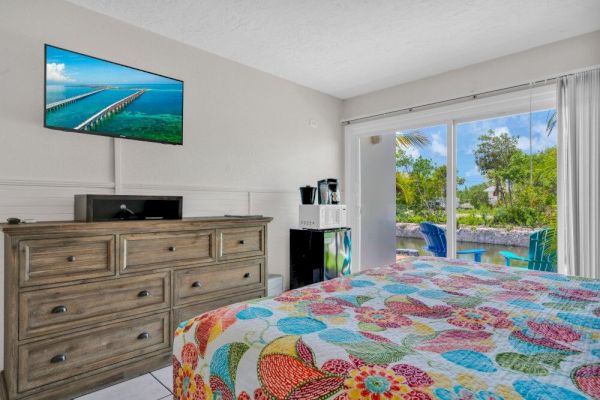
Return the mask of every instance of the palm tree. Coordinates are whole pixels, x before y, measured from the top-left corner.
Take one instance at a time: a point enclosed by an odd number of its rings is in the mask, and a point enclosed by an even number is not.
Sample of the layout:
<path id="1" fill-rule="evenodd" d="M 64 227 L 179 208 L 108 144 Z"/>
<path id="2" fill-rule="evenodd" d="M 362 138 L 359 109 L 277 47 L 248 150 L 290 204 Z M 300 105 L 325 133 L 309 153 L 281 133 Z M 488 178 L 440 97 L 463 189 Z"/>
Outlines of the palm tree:
<path id="1" fill-rule="evenodd" d="M 557 123 L 557 110 L 553 110 L 549 112 L 546 123 L 546 134 L 549 136 L 555 127 Z"/>
<path id="2" fill-rule="evenodd" d="M 421 132 L 417 130 L 409 132 L 396 134 L 396 140 L 397 146 L 406 149 L 412 147 L 423 147 L 430 144 L 430 139 Z"/>
<path id="3" fill-rule="evenodd" d="M 410 178 L 408 174 L 400 172 L 396 173 L 396 190 L 397 196 L 399 196 L 404 200 L 404 204 L 410 204 L 414 197 L 413 186 Z"/>
<path id="4" fill-rule="evenodd" d="M 420 131 L 414 130 L 415 131 L 396 133 L 396 161 L 397 169 L 402 157 L 406 158 L 404 151 L 412 147 L 419 148 L 430 144 L 430 139 Z M 404 204 L 410 204 L 415 196 L 412 181 L 407 172 L 400 172 L 397 170 L 396 175 L 396 190 L 397 196 L 401 196 L 404 200 Z M 417 189 L 420 195 L 422 194 L 418 184 Z"/>

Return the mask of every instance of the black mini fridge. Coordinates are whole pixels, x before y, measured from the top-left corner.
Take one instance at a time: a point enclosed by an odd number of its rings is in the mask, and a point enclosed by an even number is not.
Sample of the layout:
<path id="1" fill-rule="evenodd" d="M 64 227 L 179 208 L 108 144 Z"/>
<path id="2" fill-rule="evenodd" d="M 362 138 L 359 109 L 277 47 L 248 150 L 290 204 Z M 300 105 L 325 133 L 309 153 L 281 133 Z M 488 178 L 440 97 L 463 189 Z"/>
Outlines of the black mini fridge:
<path id="1" fill-rule="evenodd" d="M 351 228 L 336 228 L 323 230 L 295 229 L 290 229 L 290 288 L 293 289 L 341 276 L 349 275 L 351 271 Z"/>

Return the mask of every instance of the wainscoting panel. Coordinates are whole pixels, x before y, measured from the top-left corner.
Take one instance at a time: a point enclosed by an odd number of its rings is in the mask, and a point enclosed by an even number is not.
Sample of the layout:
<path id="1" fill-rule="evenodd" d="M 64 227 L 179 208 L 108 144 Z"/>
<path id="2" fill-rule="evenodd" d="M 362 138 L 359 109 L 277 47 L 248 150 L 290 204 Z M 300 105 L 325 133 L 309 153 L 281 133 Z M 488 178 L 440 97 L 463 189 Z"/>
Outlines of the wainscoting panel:
<path id="1" fill-rule="evenodd" d="M 284 287 L 289 288 L 289 227 L 297 226 L 299 197 L 298 192 L 272 191 L 252 191 L 252 189 L 210 188 L 171 185 L 122 183 L 121 194 L 157 195 L 184 195 L 184 217 L 219 215 L 230 214 L 234 215 L 259 214 L 275 218 L 269 226 L 268 248 L 270 272 L 284 275 Z M 9 217 L 14 217 L 48 221 L 73 220 L 75 194 L 115 194 L 115 186 L 113 182 L 90 183 L 63 181 L 6 180 L 0 180 L 0 221 L 4 222 Z M 4 321 L 3 292 L 4 285 L 3 280 L 4 274 L 0 272 L 0 321 Z M 3 236 L 0 234 L 0 266 L 3 272 Z M 0 371 L 3 367 L 2 346 L 0 346 Z M 0 329 L 0 344 L 3 344 L 3 333 Z"/>
<path id="2" fill-rule="evenodd" d="M 284 288 L 289 288 L 289 229 L 298 225 L 298 206 L 300 201 L 298 192 L 250 192 L 250 203 L 251 205 L 250 214 L 260 214 L 272 217 L 274 218 L 269 227 L 268 247 L 269 253 L 269 263 L 268 268 L 270 273 L 275 273 L 283 275 L 284 281 Z"/>
<path id="3" fill-rule="evenodd" d="M 156 195 L 179 195 L 184 197 L 183 204 L 183 217 L 213 216 L 229 214 L 234 215 L 243 215 L 248 214 L 248 192 L 242 191 L 223 191 L 189 187 L 177 188 L 179 187 L 165 185 L 164 188 L 158 187 L 146 187 L 141 184 L 132 185 L 128 184 L 123 184 L 123 194 Z"/>
<path id="4" fill-rule="evenodd" d="M 33 219 L 41 221 L 73 220 L 74 206 L 74 195 L 90 193 L 97 194 L 113 194 L 114 190 L 111 183 L 86 185 L 68 182 L 14 182 L 0 181 L 0 221 L 5 222 L 8 217 L 17 217 L 21 219 Z"/>

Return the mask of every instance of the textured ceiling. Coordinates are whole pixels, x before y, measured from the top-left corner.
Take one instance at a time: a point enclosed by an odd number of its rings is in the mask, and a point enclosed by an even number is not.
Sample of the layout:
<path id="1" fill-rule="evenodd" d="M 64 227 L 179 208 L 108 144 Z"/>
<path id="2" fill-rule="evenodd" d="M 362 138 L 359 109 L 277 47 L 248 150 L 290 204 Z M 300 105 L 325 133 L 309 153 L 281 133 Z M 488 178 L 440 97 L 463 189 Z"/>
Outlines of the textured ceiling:
<path id="1" fill-rule="evenodd" d="M 600 29 L 600 0 L 68 0 L 79 5 L 269 73 L 341 98 L 346 98 L 388 87 Z"/>

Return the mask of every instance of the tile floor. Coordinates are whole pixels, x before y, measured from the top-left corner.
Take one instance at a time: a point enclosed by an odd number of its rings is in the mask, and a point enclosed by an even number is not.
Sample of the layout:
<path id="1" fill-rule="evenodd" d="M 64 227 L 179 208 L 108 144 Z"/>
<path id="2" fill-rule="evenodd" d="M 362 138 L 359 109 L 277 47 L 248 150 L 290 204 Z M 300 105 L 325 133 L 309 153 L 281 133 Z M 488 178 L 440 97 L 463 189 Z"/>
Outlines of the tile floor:
<path id="1" fill-rule="evenodd" d="M 76 400 L 173 400 L 172 387 L 172 366 L 167 366 L 165 368 L 134 378 L 77 398 Z"/>

